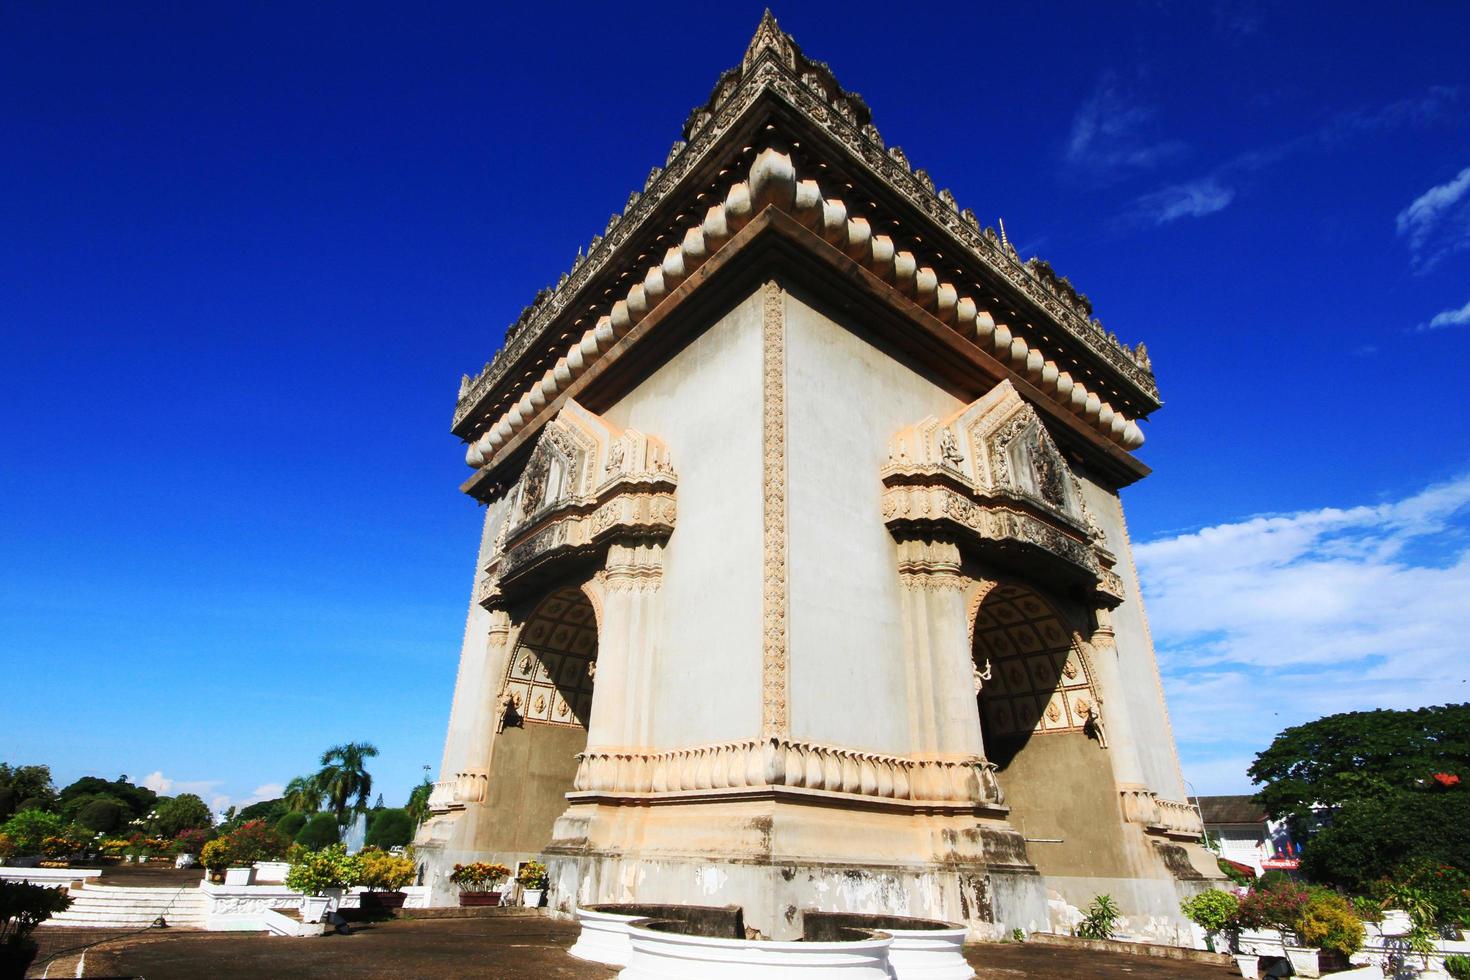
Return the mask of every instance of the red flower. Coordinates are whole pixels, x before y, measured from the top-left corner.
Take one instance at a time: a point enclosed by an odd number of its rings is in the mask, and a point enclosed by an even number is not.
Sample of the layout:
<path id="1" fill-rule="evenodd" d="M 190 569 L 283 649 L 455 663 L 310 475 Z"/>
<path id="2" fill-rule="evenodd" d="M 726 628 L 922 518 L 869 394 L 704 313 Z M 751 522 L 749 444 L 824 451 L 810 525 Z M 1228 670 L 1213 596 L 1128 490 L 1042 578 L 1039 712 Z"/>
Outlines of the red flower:
<path id="1" fill-rule="evenodd" d="M 1460 777 L 1455 774 L 1440 772 L 1432 774 L 1432 778 L 1439 784 L 1444 787 L 1451 787 L 1460 784 Z"/>

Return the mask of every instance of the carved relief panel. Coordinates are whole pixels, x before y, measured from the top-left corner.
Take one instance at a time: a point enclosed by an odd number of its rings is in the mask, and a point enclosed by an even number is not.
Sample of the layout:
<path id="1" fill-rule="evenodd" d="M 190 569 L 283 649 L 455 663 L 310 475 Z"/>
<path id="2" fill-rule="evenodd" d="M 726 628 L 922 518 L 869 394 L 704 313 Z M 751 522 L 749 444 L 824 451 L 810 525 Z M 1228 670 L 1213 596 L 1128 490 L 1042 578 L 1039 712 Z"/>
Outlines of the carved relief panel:
<path id="1" fill-rule="evenodd" d="M 590 714 L 597 642 L 596 624 L 593 608 L 579 589 L 561 589 L 549 597 L 538 607 L 522 630 L 515 651 L 508 664 L 504 687 L 510 706 L 524 723 L 567 725 L 585 728 Z"/>

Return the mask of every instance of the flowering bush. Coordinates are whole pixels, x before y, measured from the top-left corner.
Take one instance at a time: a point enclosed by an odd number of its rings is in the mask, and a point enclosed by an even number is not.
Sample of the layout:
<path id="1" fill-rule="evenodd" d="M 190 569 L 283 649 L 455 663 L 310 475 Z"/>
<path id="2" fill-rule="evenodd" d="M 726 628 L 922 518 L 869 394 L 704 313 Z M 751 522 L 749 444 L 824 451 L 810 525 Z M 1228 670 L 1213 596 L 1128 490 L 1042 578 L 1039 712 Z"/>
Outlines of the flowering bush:
<path id="1" fill-rule="evenodd" d="M 36 855 L 42 853 L 42 843 L 46 837 L 59 836 L 65 832 L 65 822 L 59 815 L 35 809 L 27 809 L 14 814 L 0 829 L 13 843 L 20 855 Z"/>
<path id="2" fill-rule="evenodd" d="M 360 882 L 364 874 L 364 863 L 357 855 L 347 855 L 345 844 L 334 844 L 317 851 L 298 852 L 298 860 L 292 864 L 287 874 L 285 884 L 292 890 L 308 895 L 319 895 L 323 890 L 348 888 Z"/>
<path id="3" fill-rule="evenodd" d="M 211 871 L 217 872 L 229 867 L 247 867 L 258 861 L 269 861 L 278 860 L 287 854 L 291 843 L 262 820 L 247 821 L 235 830 L 203 845 L 199 853 L 200 861 Z"/>
<path id="4" fill-rule="evenodd" d="M 8 835 L 0 832 L 0 864 L 2 864 L 16 853 L 17 849 L 14 843 Z"/>
<path id="5" fill-rule="evenodd" d="M 1373 894 L 1383 907 L 1404 907 L 1405 893 L 1421 895 L 1423 900 L 1433 907 L 1432 923 L 1446 927 L 1470 928 L 1470 875 L 1458 868 L 1438 861 L 1420 859 L 1400 866 L 1392 875 L 1379 880 L 1373 887 Z"/>
<path id="6" fill-rule="evenodd" d="M 418 873 L 413 860 L 409 857 L 394 855 L 372 847 L 363 850 L 359 856 L 362 866 L 361 884 L 372 890 L 396 891 L 413 883 Z"/>
<path id="7" fill-rule="evenodd" d="M 510 877 L 511 871 L 507 866 L 497 863 L 476 862 L 471 864 L 456 864 L 450 876 L 450 880 L 465 890 L 472 891 L 485 890 L 486 885 L 497 885 Z"/>
<path id="8" fill-rule="evenodd" d="M 202 828 L 190 828 L 179 832 L 174 839 L 172 849 L 177 854 L 189 854 L 198 855 L 210 839 L 210 832 Z"/>
<path id="9" fill-rule="evenodd" d="M 522 865 L 517 876 L 517 881 L 524 889 L 539 890 L 545 889 L 548 881 L 547 867 L 542 863 L 534 860 L 526 862 Z"/>
<path id="10" fill-rule="evenodd" d="M 1344 957 L 1350 957 L 1361 948 L 1365 937 L 1364 927 L 1356 915 L 1352 904 L 1347 898 L 1325 889 L 1313 889 L 1305 909 L 1292 927 L 1304 945 L 1338 953 Z"/>
<path id="11" fill-rule="evenodd" d="M 1271 888 L 1254 888 L 1240 901 L 1237 919 L 1242 926 L 1248 928 L 1272 927 L 1283 931 L 1293 929 L 1305 910 L 1310 897 L 1306 888 L 1294 882 L 1283 882 Z"/>
<path id="12" fill-rule="evenodd" d="M 46 836 L 42 840 L 40 846 L 40 853 L 49 858 L 58 859 L 67 857 L 80 851 L 84 845 L 82 841 L 70 834 L 65 832 L 60 834 Z"/>
<path id="13" fill-rule="evenodd" d="M 126 838 L 115 838 L 103 838 L 97 845 L 98 850 L 105 856 L 114 857 L 120 857 L 128 851 L 130 844 Z"/>

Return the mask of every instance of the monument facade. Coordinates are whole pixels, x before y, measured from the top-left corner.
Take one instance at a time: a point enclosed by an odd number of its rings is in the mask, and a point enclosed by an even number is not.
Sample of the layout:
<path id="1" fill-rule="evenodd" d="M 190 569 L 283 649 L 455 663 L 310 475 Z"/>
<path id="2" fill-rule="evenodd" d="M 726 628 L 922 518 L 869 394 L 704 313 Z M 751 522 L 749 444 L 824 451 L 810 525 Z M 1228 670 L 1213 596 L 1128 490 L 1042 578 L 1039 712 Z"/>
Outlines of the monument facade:
<path id="1" fill-rule="evenodd" d="M 1143 476 L 1140 421 L 1161 405 L 1146 350 L 1126 347 L 1092 317 L 1089 301 L 1041 260 L 1026 260 L 880 136 L 865 105 L 766 16 L 744 56 L 686 121 L 681 138 L 555 286 L 536 295 L 488 366 L 462 381 L 452 430 L 468 444 L 466 492 L 487 508 L 442 768 L 416 847 L 439 902 L 453 901 L 447 873 L 457 861 L 547 859 L 554 907 L 621 901 L 743 905 L 747 923 L 774 939 L 798 935 L 800 910 L 880 912 L 966 921 L 978 936 L 1059 927 L 1100 892 L 1114 896 L 1136 933 L 1176 936 L 1179 899 L 1215 875 L 1195 810 L 1187 804 L 1118 492 Z"/>

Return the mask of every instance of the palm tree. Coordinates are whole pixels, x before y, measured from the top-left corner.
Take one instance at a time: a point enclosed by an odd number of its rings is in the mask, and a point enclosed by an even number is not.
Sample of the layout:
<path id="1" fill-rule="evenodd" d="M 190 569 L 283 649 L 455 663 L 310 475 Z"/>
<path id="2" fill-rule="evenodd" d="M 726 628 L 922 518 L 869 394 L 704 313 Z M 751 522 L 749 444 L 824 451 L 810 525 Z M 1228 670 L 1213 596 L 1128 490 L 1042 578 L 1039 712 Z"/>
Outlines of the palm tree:
<path id="1" fill-rule="evenodd" d="M 365 768 L 365 761 L 380 754 L 374 745 L 364 742 L 353 742 L 329 748 L 321 757 L 322 768 L 313 780 L 326 799 L 327 807 L 335 813 L 340 826 L 346 826 L 349 813 L 365 812 L 372 787 L 372 778 Z"/>
<path id="2" fill-rule="evenodd" d="M 309 813 L 314 813 L 320 810 L 323 793 L 316 783 L 316 778 L 298 776 L 289 781 L 284 791 L 283 798 L 288 810 Z"/>

